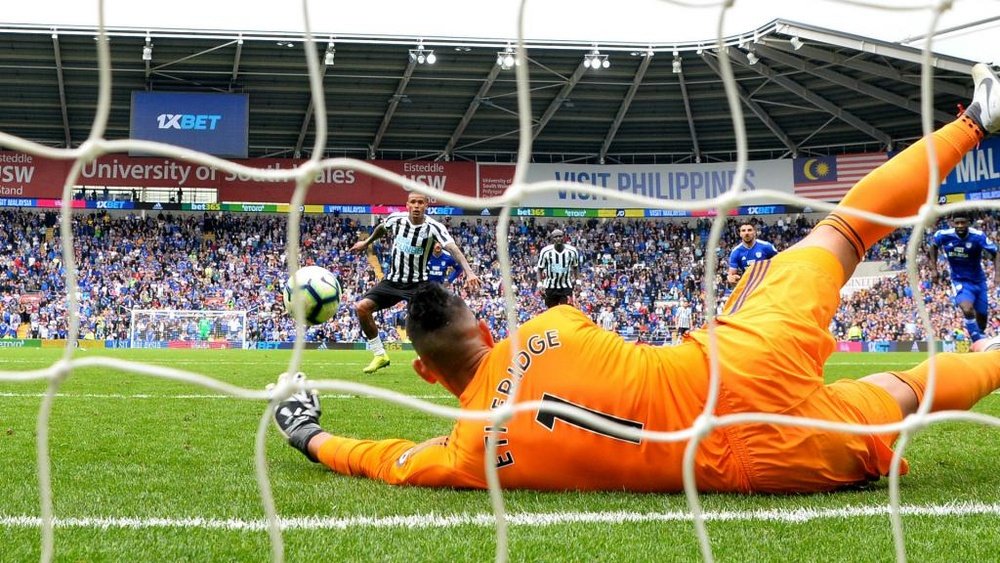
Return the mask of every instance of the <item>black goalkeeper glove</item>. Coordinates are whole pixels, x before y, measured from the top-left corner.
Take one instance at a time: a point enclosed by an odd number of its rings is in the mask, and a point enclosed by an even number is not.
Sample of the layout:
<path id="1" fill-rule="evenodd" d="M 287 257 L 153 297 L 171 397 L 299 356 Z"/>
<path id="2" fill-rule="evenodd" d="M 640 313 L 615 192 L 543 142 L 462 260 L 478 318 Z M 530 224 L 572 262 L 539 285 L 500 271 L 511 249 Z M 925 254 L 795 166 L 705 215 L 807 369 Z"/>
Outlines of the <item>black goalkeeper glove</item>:
<path id="1" fill-rule="evenodd" d="M 318 463 L 318 459 L 309 453 L 308 447 L 309 441 L 318 434 L 325 431 L 318 425 L 321 414 L 319 396 L 315 390 L 308 390 L 304 389 L 305 375 L 300 372 L 292 376 L 293 382 L 300 390 L 276 405 L 273 414 L 274 421 L 279 430 L 291 446 L 303 453 L 311 462 Z M 282 374 L 279 383 L 289 376 Z"/>

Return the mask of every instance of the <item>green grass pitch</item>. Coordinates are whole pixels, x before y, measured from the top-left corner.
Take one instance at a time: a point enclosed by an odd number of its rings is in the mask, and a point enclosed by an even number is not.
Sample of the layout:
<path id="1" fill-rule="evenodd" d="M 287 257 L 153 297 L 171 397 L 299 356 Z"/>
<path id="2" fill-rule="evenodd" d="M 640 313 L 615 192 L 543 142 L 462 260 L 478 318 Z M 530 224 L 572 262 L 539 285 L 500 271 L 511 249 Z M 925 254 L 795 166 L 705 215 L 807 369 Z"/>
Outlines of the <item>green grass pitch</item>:
<path id="1" fill-rule="evenodd" d="M 253 470 L 254 434 L 265 403 L 222 397 L 188 384 L 96 369 L 76 372 L 61 386 L 51 422 L 56 561 L 268 561 L 270 545 Z M 486 492 L 395 487 L 333 474 L 289 448 L 271 428 L 266 455 L 278 510 L 293 526 L 283 533 L 288 561 L 490 561 L 494 558 L 495 534 Z M 509 491 L 504 496 L 511 522 L 511 561 L 699 561 L 697 540 L 683 495 Z M 914 511 L 903 518 L 911 561 L 995 561 L 1000 540 L 1000 430 L 966 423 L 944 423 L 920 432 L 907 450 L 912 472 L 902 480 L 902 503 Z M 719 561 L 894 561 L 885 479 L 864 490 L 805 496 L 703 495 L 713 553 Z M 35 425 L 45 382 L 0 382 L 0 561 L 37 561 L 40 553 L 39 502 L 35 447 Z M 446 433 L 452 422 L 362 396 L 325 397 L 323 425 L 343 435 L 371 438 L 403 437 L 420 440 Z M 286 368 L 290 353 L 274 351 L 107 351 L 99 354 L 189 370 L 248 388 L 261 388 Z M 411 353 L 395 351 L 392 367 L 367 377 L 359 372 L 370 356 L 364 352 L 308 351 L 301 367 L 313 379 L 337 378 L 386 387 L 447 405 L 457 404 L 443 389 L 423 383 L 409 368 Z M 835 354 L 826 367 L 830 380 L 914 365 L 923 354 Z M 0 370 L 27 370 L 51 365 L 62 350 L 0 350 Z M 1000 417 L 1000 395 L 994 394 L 977 405 L 978 411 Z"/>

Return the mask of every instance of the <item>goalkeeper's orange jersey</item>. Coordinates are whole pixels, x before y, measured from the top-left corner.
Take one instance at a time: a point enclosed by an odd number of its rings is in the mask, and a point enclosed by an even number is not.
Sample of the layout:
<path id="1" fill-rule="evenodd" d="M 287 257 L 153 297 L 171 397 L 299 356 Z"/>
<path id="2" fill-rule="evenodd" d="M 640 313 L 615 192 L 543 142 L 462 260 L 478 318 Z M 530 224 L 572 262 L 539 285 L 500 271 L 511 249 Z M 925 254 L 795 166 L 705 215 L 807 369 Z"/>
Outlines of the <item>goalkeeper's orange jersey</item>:
<path id="1" fill-rule="evenodd" d="M 706 383 L 703 354 L 695 342 L 669 349 L 628 343 L 616 334 L 602 330 L 580 311 L 569 306 L 557 306 L 525 323 L 517 332 L 522 348 L 514 368 L 511 364 L 509 340 L 500 341 L 481 364 L 475 377 L 459 399 L 464 409 L 485 410 L 509 401 L 514 379 L 519 379 L 518 401 L 535 400 L 551 403 L 568 403 L 631 427 L 656 431 L 682 430 L 688 428 L 703 406 Z M 680 490 L 684 442 L 667 443 L 612 436 L 577 419 L 560 414 L 522 412 L 507 422 L 500 431 L 496 461 L 504 488 Z M 359 474 L 397 484 L 485 488 L 484 453 L 489 424 L 482 421 L 458 421 L 450 436 L 418 445 L 404 440 L 360 441 L 335 436 L 320 449 L 318 458 L 337 472 Z M 725 456 L 714 455 L 705 460 L 717 472 L 724 469 Z"/>
<path id="2" fill-rule="evenodd" d="M 822 368 L 834 345 L 827 327 L 836 308 L 843 272 L 833 255 L 817 247 L 785 251 L 773 260 L 757 262 L 735 288 L 717 329 L 721 385 L 716 414 L 761 412 L 863 424 L 887 424 L 903 418 L 897 402 L 882 388 L 850 379 L 824 386 Z M 701 328 L 676 347 L 655 347 L 628 343 L 614 333 L 600 329 L 581 312 L 569 306 L 557 306 L 525 323 L 518 331 L 521 352 L 512 366 L 509 341 L 501 341 L 487 356 L 459 400 L 463 408 L 477 410 L 494 408 L 509 400 L 514 379 L 520 379 L 518 401 L 571 404 L 632 428 L 662 432 L 689 429 L 704 408 L 709 380 L 708 333 Z M 503 487 L 551 490 L 591 490 L 682 491 L 682 459 L 686 442 L 659 442 L 608 433 L 574 416 L 536 411 L 519 413 L 501 428 L 495 463 Z M 801 492 L 830 490 L 875 479 L 888 473 L 893 437 L 849 434 L 785 425 L 754 423 L 714 428 L 700 443 L 695 462 L 698 489 L 709 491 L 762 492 Z M 339 473 L 365 476 L 396 484 L 485 488 L 484 460 L 488 423 L 459 420 L 450 435 L 418 444 L 404 440 L 366 441 L 334 437 L 321 446 L 318 459 Z"/>

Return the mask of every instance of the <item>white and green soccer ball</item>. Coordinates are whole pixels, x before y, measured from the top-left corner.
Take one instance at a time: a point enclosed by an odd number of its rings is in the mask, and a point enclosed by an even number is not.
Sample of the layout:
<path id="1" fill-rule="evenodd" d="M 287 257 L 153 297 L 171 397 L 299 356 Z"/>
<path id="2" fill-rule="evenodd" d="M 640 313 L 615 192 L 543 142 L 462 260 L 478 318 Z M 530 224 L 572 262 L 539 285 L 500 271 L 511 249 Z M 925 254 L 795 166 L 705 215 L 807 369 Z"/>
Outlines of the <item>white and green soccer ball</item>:
<path id="1" fill-rule="evenodd" d="M 286 312 L 294 318 L 295 314 L 293 306 L 294 290 L 297 286 L 300 290 L 306 324 L 311 325 L 321 324 L 326 321 L 336 313 L 339 307 L 341 296 L 341 286 L 336 276 L 327 269 L 314 265 L 300 268 L 283 284 L 283 299 Z"/>

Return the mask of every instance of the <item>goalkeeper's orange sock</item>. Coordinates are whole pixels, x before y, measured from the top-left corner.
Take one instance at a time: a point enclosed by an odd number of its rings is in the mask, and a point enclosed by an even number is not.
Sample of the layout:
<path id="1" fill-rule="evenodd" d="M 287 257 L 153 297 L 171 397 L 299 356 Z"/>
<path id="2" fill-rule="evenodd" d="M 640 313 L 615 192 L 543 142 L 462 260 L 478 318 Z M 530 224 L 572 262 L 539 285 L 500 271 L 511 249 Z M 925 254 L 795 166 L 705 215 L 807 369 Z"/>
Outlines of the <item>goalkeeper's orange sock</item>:
<path id="1" fill-rule="evenodd" d="M 931 411 L 952 410 L 968 410 L 981 399 L 1000 387 L 1000 352 L 989 352 L 959 354 L 953 353 L 943 353 L 935 355 L 933 360 L 926 360 L 910 370 L 895 372 L 890 372 L 909 386 L 917 396 L 918 401 L 922 401 L 925 394 L 931 361 L 936 361 L 936 381 L 932 407 Z"/>
<path id="2" fill-rule="evenodd" d="M 866 249 L 896 228 L 877 223 L 841 210 L 847 208 L 862 210 L 890 217 L 905 217 L 915 215 L 926 201 L 929 166 L 927 154 L 926 137 L 906 149 L 887 162 L 867 175 L 851 188 L 835 210 L 818 225 L 828 225 L 838 230 L 853 246 L 859 259 L 863 259 Z M 969 117 L 964 116 L 932 133 L 940 180 L 944 179 L 968 151 L 975 147 L 984 136 L 982 129 Z"/>

